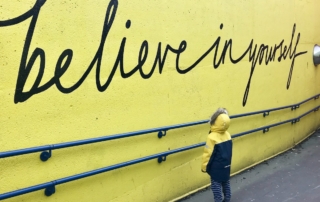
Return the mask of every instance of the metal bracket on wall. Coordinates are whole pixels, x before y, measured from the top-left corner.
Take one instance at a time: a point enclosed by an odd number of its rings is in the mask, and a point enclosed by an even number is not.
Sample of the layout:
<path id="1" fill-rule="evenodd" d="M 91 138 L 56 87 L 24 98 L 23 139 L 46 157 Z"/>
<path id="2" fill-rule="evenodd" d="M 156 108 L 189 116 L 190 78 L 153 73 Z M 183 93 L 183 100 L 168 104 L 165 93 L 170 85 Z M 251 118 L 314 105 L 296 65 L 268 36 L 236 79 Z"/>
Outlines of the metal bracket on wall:
<path id="1" fill-rule="evenodd" d="M 41 161 L 45 161 L 44 162 L 48 160 L 51 156 L 52 155 L 52 151 L 50 150 L 48 151 L 43 151 L 40 155 L 40 156 Z"/>
<path id="2" fill-rule="evenodd" d="M 263 117 L 264 117 L 268 116 L 270 112 L 268 111 L 263 113 Z"/>
<path id="3" fill-rule="evenodd" d="M 269 132 L 269 128 L 264 128 L 263 131 L 263 133 Z"/>
<path id="4" fill-rule="evenodd" d="M 300 107 L 300 105 L 294 105 L 296 106 L 292 106 L 291 109 L 292 110 L 294 110 Z"/>
<path id="5" fill-rule="evenodd" d="M 168 131 L 165 130 L 163 131 L 159 131 L 158 133 L 158 137 L 159 139 L 163 137 L 164 136 L 166 136 L 166 132 Z"/>
<path id="6" fill-rule="evenodd" d="M 158 158 L 158 163 L 160 163 L 164 161 L 166 161 L 166 156 L 161 156 L 159 157 Z"/>
<path id="7" fill-rule="evenodd" d="M 314 100 L 319 99 L 319 95 L 317 95 L 317 96 L 313 98 L 316 99 Z"/>
<path id="8" fill-rule="evenodd" d="M 49 186 L 45 189 L 45 194 L 46 196 L 50 196 L 55 193 L 55 186 L 53 185 Z"/>
<path id="9" fill-rule="evenodd" d="M 296 119 L 295 119 L 290 122 L 293 124 L 294 124 L 300 121 L 300 118 Z"/>

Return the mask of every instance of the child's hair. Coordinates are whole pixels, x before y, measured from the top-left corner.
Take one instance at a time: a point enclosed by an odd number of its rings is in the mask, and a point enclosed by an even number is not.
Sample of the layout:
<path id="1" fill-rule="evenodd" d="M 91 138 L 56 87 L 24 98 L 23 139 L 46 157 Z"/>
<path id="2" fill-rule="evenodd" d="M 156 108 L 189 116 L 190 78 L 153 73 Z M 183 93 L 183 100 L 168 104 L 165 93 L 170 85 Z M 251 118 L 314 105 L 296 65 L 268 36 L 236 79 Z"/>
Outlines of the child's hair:
<path id="1" fill-rule="evenodd" d="M 213 125 L 215 121 L 220 114 L 227 114 L 228 116 L 228 110 L 227 112 L 226 108 L 223 108 L 219 107 L 216 111 L 217 112 L 214 112 L 210 119 L 209 123 L 211 124 L 209 125 Z"/>

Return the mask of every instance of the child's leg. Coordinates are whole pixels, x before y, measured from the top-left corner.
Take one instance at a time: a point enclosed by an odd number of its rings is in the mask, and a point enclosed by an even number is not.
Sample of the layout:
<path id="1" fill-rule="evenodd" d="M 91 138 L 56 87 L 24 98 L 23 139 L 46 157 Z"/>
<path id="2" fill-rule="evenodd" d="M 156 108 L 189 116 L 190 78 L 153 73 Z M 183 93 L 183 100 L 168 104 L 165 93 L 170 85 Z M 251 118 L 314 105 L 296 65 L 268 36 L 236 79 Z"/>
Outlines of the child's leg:
<path id="1" fill-rule="evenodd" d="M 229 202 L 231 199 L 231 193 L 230 180 L 229 180 L 225 182 L 220 183 L 222 184 L 222 186 L 224 197 L 224 202 Z"/>
<path id="2" fill-rule="evenodd" d="M 220 182 L 217 182 L 211 179 L 211 187 L 214 197 L 215 202 L 222 202 L 222 187 Z"/>

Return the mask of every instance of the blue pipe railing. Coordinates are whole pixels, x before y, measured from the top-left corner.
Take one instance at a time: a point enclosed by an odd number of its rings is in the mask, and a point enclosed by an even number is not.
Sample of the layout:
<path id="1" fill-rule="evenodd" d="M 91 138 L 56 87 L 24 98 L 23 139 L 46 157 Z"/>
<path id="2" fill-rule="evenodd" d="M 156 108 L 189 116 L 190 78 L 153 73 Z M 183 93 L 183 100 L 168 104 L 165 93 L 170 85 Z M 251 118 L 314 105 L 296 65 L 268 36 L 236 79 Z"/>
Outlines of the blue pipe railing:
<path id="1" fill-rule="evenodd" d="M 2 194 L 0 194 L 0 200 L 2 199 L 6 199 L 12 197 L 36 191 L 43 189 L 45 189 L 45 193 L 48 197 L 49 196 L 56 192 L 55 191 L 55 185 L 57 185 L 65 183 L 83 178 L 106 172 L 120 168 L 135 164 L 153 159 L 158 158 L 158 162 L 161 162 L 166 160 L 166 156 L 176 153 L 188 150 L 199 147 L 204 145 L 204 143 L 200 143 L 198 144 L 197 144 L 164 152 L 137 159 L 106 167 L 90 171 L 75 175 L 63 178 L 49 182 L 22 189 Z"/>
<path id="2" fill-rule="evenodd" d="M 39 152 L 43 152 L 40 154 L 40 158 L 42 161 L 46 161 L 52 156 L 52 150 L 89 144 L 117 139 L 125 138 L 140 135 L 156 132 L 158 132 L 158 137 L 161 138 L 167 134 L 165 133 L 169 130 L 174 129 L 191 126 L 207 123 L 209 120 L 201 120 L 199 121 L 186 123 L 150 129 L 146 130 L 142 130 L 133 132 L 119 134 L 108 136 L 104 136 L 96 138 L 87 139 L 69 142 L 50 145 L 40 146 L 22 149 L 14 150 L 10 151 L 0 152 L 0 158 L 4 158 L 32 153 Z M 300 105 L 313 99 L 319 99 L 320 93 L 316 95 L 311 97 L 303 101 L 296 104 L 289 105 L 281 107 L 275 108 L 246 113 L 235 115 L 231 115 L 230 118 L 232 119 L 259 114 L 263 114 L 264 117 L 269 115 L 270 112 L 284 109 L 289 108 L 292 110 L 298 109 Z"/>
<path id="3" fill-rule="evenodd" d="M 232 134 L 232 138 L 240 137 L 241 136 L 255 132 L 259 131 L 268 132 L 270 128 L 284 124 L 290 122 L 293 124 L 294 124 L 300 121 L 301 118 L 312 112 L 318 111 L 320 107 L 320 105 L 316 107 L 299 116 L 295 118 L 290 119 L 280 122 L 276 123 L 261 127 L 247 131 L 243 132 L 233 135 Z"/>
<path id="4" fill-rule="evenodd" d="M 80 179 L 102 173 L 106 172 L 131 165 L 157 158 L 159 163 L 166 160 L 166 158 L 168 155 L 200 147 L 205 145 L 205 142 L 204 142 L 176 149 L 169 151 L 156 154 L 121 163 L 90 171 L 75 175 L 63 178 L 49 182 L 33 186 L 2 194 L 0 194 L 0 200 L 9 198 L 25 194 L 43 189 L 45 189 L 45 195 L 50 196 L 55 193 L 55 186 L 61 184 Z M 290 122 L 294 124 L 300 121 L 300 119 L 312 112 L 319 111 L 320 105 L 316 107 L 295 118 L 294 118 L 288 120 L 258 128 L 240 133 L 233 135 L 232 138 L 239 137 L 248 134 L 259 131 L 268 132 L 270 128 L 274 127 Z"/>

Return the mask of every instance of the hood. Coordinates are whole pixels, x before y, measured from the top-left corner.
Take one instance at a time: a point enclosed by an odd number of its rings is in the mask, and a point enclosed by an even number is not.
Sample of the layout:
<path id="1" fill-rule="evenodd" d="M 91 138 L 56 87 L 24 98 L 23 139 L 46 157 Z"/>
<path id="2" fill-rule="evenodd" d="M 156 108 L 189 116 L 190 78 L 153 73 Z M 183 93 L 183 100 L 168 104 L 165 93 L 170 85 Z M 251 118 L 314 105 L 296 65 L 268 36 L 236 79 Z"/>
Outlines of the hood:
<path id="1" fill-rule="evenodd" d="M 222 134 L 225 132 L 226 132 L 229 127 L 230 123 L 230 119 L 228 115 L 226 114 L 220 114 L 215 121 L 213 125 L 211 125 L 211 132 L 216 132 Z"/>

